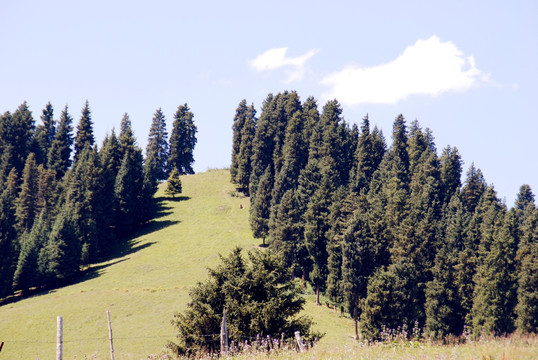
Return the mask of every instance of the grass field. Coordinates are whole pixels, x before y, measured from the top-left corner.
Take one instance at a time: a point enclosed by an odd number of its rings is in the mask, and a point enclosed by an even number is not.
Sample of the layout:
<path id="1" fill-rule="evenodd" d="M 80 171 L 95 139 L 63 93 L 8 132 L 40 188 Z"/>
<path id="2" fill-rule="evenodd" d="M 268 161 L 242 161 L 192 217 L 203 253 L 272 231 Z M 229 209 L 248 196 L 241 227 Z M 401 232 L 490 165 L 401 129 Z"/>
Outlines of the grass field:
<path id="1" fill-rule="evenodd" d="M 175 330 L 170 323 L 174 313 L 182 310 L 189 299 L 189 288 L 207 277 L 206 268 L 218 264 L 218 254 L 227 255 L 233 247 L 238 246 L 248 249 L 258 246 L 260 242 L 252 238 L 248 225 L 248 200 L 237 195 L 229 181 L 229 173 L 225 170 L 216 170 L 182 177 L 184 194 L 172 201 L 162 197 L 162 189 L 158 192 L 160 211 L 154 222 L 134 236 L 127 245 L 118 249 L 116 256 L 108 261 L 93 265 L 76 284 L 44 293 L 0 307 L 0 342 L 4 342 L 0 359 L 54 359 L 56 348 L 56 316 L 62 316 L 64 325 L 64 359 L 109 359 L 109 348 L 106 310 L 111 314 L 116 359 L 146 359 L 154 354 L 160 354 L 165 344 L 175 338 Z M 437 355 L 433 350 L 428 350 L 432 357 L 420 349 L 371 347 L 361 347 L 351 337 L 353 329 L 351 320 L 323 306 L 314 306 L 314 295 L 307 295 L 306 312 L 314 318 L 316 329 L 327 334 L 316 348 L 300 358 L 323 358 L 408 359 L 416 358 L 433 359 L 454 359 L 450 355 L 455 350 L 444 347 L 430 347 L 438 351 L 448 351 L 449 355 Z M 537 359 L 538 354 L 536 341 L 534 337 L 529 344 L 522 343 L 521 357 L 504 357 L 512 359 Z M 513 344 L 498 346 L 500 350 L 483 359 L 488 359 L 516 353 Z M 474 353 L 460 353 L 468 360 L 490 355 L 476 344 Z M 277 358 L 296 357 L 297 353 L 279 354 Z M 381 352 L 381 357 L 374 357 L 374 351 Z"/>

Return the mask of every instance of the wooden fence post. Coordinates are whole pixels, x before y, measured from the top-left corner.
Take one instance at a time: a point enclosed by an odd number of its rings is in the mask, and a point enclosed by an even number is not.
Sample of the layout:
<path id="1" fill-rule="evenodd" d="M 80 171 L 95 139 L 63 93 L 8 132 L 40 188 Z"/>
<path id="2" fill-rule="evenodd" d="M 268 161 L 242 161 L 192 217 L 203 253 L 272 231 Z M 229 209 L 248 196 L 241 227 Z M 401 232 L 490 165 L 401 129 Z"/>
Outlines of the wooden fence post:
<path id="1" fill-rule="evenodd" d="M 63 319 L 61 316 L 57 316 L 57 335 L 56 356 L 56 360 L 62 360 L 63 358 Z"/>
<path id="2" fill-rule="evenodd" d="M 296 331 L 295 334 L 296 340 L 300 350 L 300 352 L 302 352 L 306 351 L 306 347 L 302 340 L 300 333 L 300 331 Z"/>
<path id="3" fill-rule="evenodd" d="M 110 313 L 107 309 L 108 330 L 109 332 L 110 350 L 111 356 L 111 360 L 114 360 L 115 358 L 114 354 L 113 339 L 112 329 L 111 324 Z"/>
<path id="4" fill-rule="evenodd" d="M 227 321 L 225 309 L 223 309 L 223 315 L 221 327 L 220 340 L 221 350 L 221 354 L 227 354 L 228 352 L 228 338 Z"/>

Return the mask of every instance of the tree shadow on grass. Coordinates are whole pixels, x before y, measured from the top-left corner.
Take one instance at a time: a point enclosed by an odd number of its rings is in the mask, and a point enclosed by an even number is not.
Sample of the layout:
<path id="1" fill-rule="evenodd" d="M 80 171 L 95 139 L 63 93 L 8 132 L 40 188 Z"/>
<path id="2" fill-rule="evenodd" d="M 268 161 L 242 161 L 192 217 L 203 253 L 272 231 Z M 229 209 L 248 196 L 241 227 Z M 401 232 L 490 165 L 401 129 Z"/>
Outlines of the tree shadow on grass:
<path id="1" fill-rule="evenodd" d="M 89 266 L 68 277 L 50 283 L 45 285 L 17 292 L 0 300 L 0 306 L 17 302 L 24 299 L 56 292 L 60 288 L 85 282 L 97 278 L 103 274 L 108 267 L 130 260 L 127 256 L 143 250 L 155 244 L 155 241 L 144 241 L 142 238 L 147 235 L 173 225 L 180 223 L 180 221 L 175 220 L 158 220 L 158 219 L 171 213 L 172 208 L 164 205 L 165 198 L 160 197 L 157 203 L 157 210 L 156 215 L 153 220 L 144 225 L 127 236 L 119 239 L 113 244 L 109 255 L 98 260 L 97 264 Z M 177 201 L 189 200 L 188 196 L 181 199 L 176 198 Z"/>

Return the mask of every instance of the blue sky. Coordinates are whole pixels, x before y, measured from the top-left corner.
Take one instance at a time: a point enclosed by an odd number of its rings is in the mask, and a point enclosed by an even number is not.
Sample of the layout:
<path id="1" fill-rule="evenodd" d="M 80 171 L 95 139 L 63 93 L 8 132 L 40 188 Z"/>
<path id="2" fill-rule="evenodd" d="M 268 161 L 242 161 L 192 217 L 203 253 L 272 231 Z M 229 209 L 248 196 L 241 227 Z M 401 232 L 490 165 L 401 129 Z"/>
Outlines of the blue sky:
<path id="1" fill-rule="evenodd" d="M 66 103 L 77 123 L 86 98 L 91 106 L 96 138 L 100 142 L 113 127 L 118 128 L 123 112 L 130 115 L 139 144 L 145 146 L 153 113 L 160 106 L 167 117 L 170 132 L 173 114 L 179 105 L 187 103 L 193 112 L 198 134 L 194 168 L 197 172 L 228 166 L 230 162 L 233 115 L 242 98 L 259 108 L 268 93 L 296 89 L 303 100 L 312 94 L 321 106 L 329 99 L 337 98 L 342 104 L 346 121 L 359 123 L 365 114 L 382 130 L 389 142 L 393 119 L 401 112 L 409 122 L 416 120 L 433 131 L 439 154 L 446 145 L 456 146 L 464 158 L 464 174 L 472 162 L 483 171 L 486 179 L 511 206 L 521 184 L 527 183 L 538 194 L 538 126 L 536 104 L 538 97 L 538 3 L 534 1 L 279 1 L 0 1 L 0 111 L 14 110 L 26 100 L 37 120 L 46 102 L 51 101 L 57 118 Z"/>

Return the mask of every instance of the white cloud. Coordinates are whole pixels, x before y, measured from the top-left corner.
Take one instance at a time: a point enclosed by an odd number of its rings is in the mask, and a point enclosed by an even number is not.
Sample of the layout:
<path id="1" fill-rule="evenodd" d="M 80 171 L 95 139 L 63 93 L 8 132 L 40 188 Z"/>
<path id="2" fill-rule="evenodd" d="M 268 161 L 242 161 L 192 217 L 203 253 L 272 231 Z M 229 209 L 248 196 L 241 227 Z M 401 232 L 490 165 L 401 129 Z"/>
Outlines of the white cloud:
<path id="1" fill-rule="evenodd" d="M 288 48 L 284 47 L 282 48 L 276 48 L 270 49 L 259 55 L 253 60 L 249 61 L 250 66 L 257 71 L 269 71 L 281 68 L 287 68 L 288 77 L 286 82 L 290 82 L 301 79 L 305 71 L 305 65 L 307 61 L 320 51 L 317 49 L 313 49 L 302 55 L 295 57 L 287 57 L 286 54 Z"/>
<path id="2" fill-rule="evenodd" d="M 435 96 L 448 91 L 463 92 L 478 84 L 488 82 L 488 74 L 485 74 L 476 67 L 473 56 L 467 56 L 451 42 L 441 42 L 437 36 L 433 36 L 426 40 L 419 39 L 414 45 L 410 46 L 392 62 L 372 67 L 349 66 L 340 71 L 331 74 L 322 79 L 321 84 L 329 86 L 330 90 L 323 96 L 328 99 L 337 98 L 340 102 L 350 105 L 365 103 L 394 104 L 412 95 L 422 94 Z"/>

